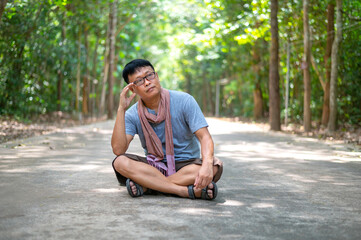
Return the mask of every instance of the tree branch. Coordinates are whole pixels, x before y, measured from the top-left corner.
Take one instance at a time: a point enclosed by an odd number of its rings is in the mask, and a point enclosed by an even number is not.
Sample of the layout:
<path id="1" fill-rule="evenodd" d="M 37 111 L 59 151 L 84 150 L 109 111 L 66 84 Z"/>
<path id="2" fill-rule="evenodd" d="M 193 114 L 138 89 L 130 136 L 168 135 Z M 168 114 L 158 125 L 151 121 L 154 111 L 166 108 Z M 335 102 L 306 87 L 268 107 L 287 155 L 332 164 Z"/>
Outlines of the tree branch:
<path id="1" fill-rule="evenodd" d="M 326 91 L 326 84 L 323 71 L 318 69 L 317 65 L 313 56 L 311 52 L 311 62 L 314 69 L 316 73 L 319 78 L 321 84 L 324 92 Z"/>
<path id="2" fill-rule="evenodd" d="M 128 23 L 132 20 L 135 15 L 136 14 L 131 14 L 125 22 L 126 23 L 121 24 L 123 25 L 118 26 L 118 28 L 115 36 L 118 36 L 120 33 Z"/>
<path id="3" fill-rule="evenodd" d="M 342 11 L 342 15 L 343 14 L 347 15 L 349 19 L 356 21 L 361 21 L 361 18 L 356 17 L 351 15 L 351 14 L 344 11 Z"/>

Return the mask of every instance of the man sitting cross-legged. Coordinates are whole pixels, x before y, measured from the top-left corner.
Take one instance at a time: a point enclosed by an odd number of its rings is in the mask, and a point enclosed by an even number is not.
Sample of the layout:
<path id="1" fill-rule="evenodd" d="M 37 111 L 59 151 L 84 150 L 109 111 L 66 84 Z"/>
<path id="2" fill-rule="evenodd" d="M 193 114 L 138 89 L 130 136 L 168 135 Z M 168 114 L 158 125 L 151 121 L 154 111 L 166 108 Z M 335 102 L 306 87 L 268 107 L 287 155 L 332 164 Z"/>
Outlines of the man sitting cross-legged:
<path id="1" fill-rule="evenodd" d="M 212 138 L 208 130 L 208 126 L 204 116 L 194 98 L 186 93 L 165 89 L 161 87 L 158 76 L 149 60 L 137 59 L 128 63 L 123 70 L 123 78 L 128 85 L 122 90 L 111 142 L 113 151 L 117 156 L 113 162 L 113 166 L 119 183 L 127 186 L 129 194 L 133 197 L 141 196 L 154 190 L 159 192 L 172 194 L 193 199 L 198 198 L 213 200 L 217 195 L 217 187 L 216 182 L 220 179 L 223 169 L 223 164 L 218 158 L 214 157 L 214 146 Z M 145 157 L 126 153 L 127 149 L 135 134 L 138 134 L 145 153 Z M 138 102 L 126 110 L 136 95 L 140 98 Z M 128 97 L 129 90 L 132 94 Z"/>

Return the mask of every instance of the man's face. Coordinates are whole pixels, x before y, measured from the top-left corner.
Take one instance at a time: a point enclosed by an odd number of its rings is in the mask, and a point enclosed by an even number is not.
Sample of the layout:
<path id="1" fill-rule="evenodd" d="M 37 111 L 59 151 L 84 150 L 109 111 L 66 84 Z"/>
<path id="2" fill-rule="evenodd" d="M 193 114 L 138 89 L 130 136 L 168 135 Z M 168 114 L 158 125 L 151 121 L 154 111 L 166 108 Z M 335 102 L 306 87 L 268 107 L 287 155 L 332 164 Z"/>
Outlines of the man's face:
<path id="1" fill-rule="evenodd" d="M 134 84 L 131 89 L 141 97 L 141 99 L 146 101 L 152 99 L 152 98 L 157 96 L 160 94 L 161 88 L 160 82 L 158 76 L 150 66 L 146 66 L 139 69 L 133 74 L 128 76 L 129 82 L 130 83 L 134 83 Z M 142 82 L 142 78 L 144 80 L 144 84 L 139 84 Z M 151 79 L 149 79 L 153 77 L 155 78 Z"/>

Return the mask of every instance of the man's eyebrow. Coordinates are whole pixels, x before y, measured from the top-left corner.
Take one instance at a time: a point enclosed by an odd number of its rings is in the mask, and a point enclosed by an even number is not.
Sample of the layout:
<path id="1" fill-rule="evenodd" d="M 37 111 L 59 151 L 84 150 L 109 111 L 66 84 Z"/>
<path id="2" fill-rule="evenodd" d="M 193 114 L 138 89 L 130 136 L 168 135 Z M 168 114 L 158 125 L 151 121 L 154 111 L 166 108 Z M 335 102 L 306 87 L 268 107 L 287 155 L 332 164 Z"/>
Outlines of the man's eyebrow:
<path id="1" fill-rule="evenodd" d="M 142 79 L 148 75 L 149 73 L 153 73 L 152 72 L 151 70 L 147 70 L 145 73 L 145 76 L 143 77 L 137 77 L 136 80 L 138 80 Z"/>

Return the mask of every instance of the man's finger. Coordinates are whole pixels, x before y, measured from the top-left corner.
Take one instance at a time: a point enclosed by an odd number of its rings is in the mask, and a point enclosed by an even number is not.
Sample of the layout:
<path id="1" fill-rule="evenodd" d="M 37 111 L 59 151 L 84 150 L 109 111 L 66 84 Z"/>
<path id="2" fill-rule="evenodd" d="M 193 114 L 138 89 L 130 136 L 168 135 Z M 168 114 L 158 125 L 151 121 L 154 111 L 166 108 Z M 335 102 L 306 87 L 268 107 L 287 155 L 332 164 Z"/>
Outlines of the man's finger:
<path id="1" fill-rule="evenodd" d="M 199 176 L 197 176 L 194 184 L 195 188 L 199 188 Z"/>
<path id="2" fill-rule="evenodd" d="M 136 95 L 135 91 L 129 98 L 129 102 L 131 102 L 134 98 Z"/>

